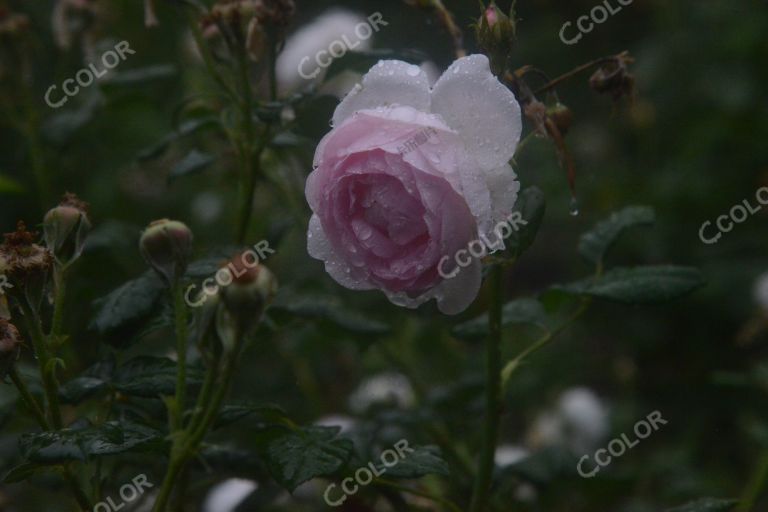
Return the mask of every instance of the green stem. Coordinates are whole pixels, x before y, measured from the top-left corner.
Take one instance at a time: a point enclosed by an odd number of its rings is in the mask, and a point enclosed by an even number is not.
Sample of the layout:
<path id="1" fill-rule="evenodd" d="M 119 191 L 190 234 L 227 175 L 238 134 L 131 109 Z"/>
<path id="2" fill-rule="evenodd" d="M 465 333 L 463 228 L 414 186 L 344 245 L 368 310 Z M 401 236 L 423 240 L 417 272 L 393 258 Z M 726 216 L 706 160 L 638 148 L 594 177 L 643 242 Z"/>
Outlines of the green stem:
<path id="1" fill-rule="evenodd" d="M 764 450 L 760 457 L 754 471 L 749 480 L 741 496 L 737 510 L 739 512 L 748 512 L 752 511 L 755 503 L 760 496 L 768 479 L 768 450 Z"/>
<path id="2" fill-rule="evenodd" d="M 50 427 L 43 411 L 38 402 L 31 393 L 23 379 L 19 373 L 17 368 L 14 364 L 10 370 L 9 375 L 12 381 L 17 388 L 22 398 L 35 417 L 37 421 L 44 430 L 49 430 Z"/>
<path id="3" fill-rule="evenodd" d="M 479 461 L 479 467 L 474 486 L 470 509 L 471 512 L 483 512 L 486 507 L 488 492 L 491 487 L 495 453 L 501 417 L 501 328 L 503 295 L 504 287 L 502 266 L 495 265 L 490 269 L 489 281 L 490 291 L 489 318 L 489 334 L 486 344 L 486 403 L 483 445 Z"/>
<path id="4" fill-rule="evenodd" d="M 426 498 L 441 504 L 453 512 L 461 512 L 461 509 L 451 501 L 441 497 L 407 487 L 386 479 L 378 478 L 375 481 L 376 485 L 394 489 L 399 491 Z"/>
<path id="5" fill-rule="evenodd" d="M 178 282 L 173 285 L 172 291 L 174 304 L 175 327 L 177 342 L 177 375 L 175 399 L 175 407 L 172 413 L 172 430 L 176 431 L 182 428 L 184 408 L 186 400 L 186 361 L 187 355 L 188 333 L 187 309 L 185 304 L 183 287 Z"/>
<path id="6" fill-rule="evenodd" d="M 47 345 L 46 338 L 42 330 L 40 319 L 26 298 L 23 298 L 19 301 L 23 312 L 26 324 L 31 338 L 34 351 L 37 357 L 40 373 L 48 408 L 48 415 L 50 419 L 50 423 L 55 430 L 60 430 L 63 426 L 58 396 L 58 383 L 55 375 L 56 369 L 56 365 L 51 365 L 52 358 Z"/>
<path id="7" fill-rule="evenodd" d="M 165 512 L 173 489 L 180 474 L 186 464 L 196 451 L 219 411 L 222 402 L 228 391 L 232 381 L 243 343 L 241 333 L 236 333 L 236 344 L 226 361 L 221 381 L 213 394 L 209 403 L 201 419 L 196 421 L 197 425 L 189 424 L 187 429 L 174 438 L 168 469 L 153 508 L 153 512 Z M 214 372 L 217 368 L 211 367 L 208 372 Z"/>
<path id="8" fill-rule="evenodd" d="M 66 292 L 66 285 L 67 271 L 66 267 L 61 267 L 57 265 L 55 269 L 55 277 L 54 281 L 55 285 L 54 308 L 51 324 L 51 332 L 52 341 L 56 341 L 54 338 L 58 336 L 62 332 L 64 307 Z"/>

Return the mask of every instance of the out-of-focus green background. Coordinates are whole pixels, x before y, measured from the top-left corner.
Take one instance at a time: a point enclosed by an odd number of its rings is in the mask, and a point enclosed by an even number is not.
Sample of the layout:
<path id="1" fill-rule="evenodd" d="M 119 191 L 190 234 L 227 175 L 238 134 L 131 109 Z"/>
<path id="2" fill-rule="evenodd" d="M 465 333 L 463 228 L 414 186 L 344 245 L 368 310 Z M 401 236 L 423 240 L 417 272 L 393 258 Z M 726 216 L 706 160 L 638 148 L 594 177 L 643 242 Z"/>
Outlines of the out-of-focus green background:
<path id="1" fill-rule="evenodd" d="M 671 262 L 701 267 L 708 284 L 690 297 L 668 305 L 638 308 L 600 303 L 564 335 L 517 372 L 507 397 L 501 442 L 536 450 L 535 418 L 554 406 L 564 389 L 590 387 L 610 413 L 610 431 L 605 441 L 624 433 L 651 411 L 659 410 L 670 423 L 589 481 L 567 471 L 536 483 L 533 501 L 510 491 L 510 510 L 652 512 L 700 496 L 739 497 L 768 449 L 768 304 L 759 305 L 753 292 L 757 278 L 768 269 L 768 209 L 761 210 L 710 246 L 699 240 L 699 227 L 747 199 L 755 205 L 755 190 L 768 185 L 768 5 L 763 0 L 636 0 L 570 47 L 557 36 L 563 23 L 590 11 L 596 0 L 546 1 L 520 0 L 514 67 L 532 64 L 554 77 L 592 59 L 628 49 L 635 59 L 636 97 L 616 104 L 588 88 L 589 71 L 558 87 L 559 99 L 573 110 L 574 123 L 566 139 L 576 161 L 579 216 L 570 216 L 567 180 L 549 140 L 532 139 L 515 166 L 523 186 L 539 185 L 547 199 L 547 212 L 537 241 L 508 275 L 508 297 L 537 293 L 551 284 L 586 276 L 590 270 L 575 252 L 579 234 L 615 210 L 634 203 L 652 206 L 657 214 L 656 226 L 640 228 L 624 237 L 610 257 L 611 264 Z M 159 27 L 144 28 L 142 1 L 96 1 L 102 13 L 92 37 L 105 48 L 125 39 L 136 52 L 118 67 L 121 80 L 85 90 L 59 110 L 48 108 L 42 98 L 50 84 L 59 84 L 88 62 L 77 41 L 67 51 L 55 46 L 52 31 L 53 1 L 10 1 L 7 6 L 30 17 L 29 68 L 3 69 L 2 102 L 38 116 L 41 151 L 52 179 L 50 194 L 41 202 L 31 169 L 29 140 L 4 117 L 0 122 L 0 227 L 7 233 L 20 218 L 33 226 L 64 191 L 73 191 L 90 203 L 95 230 L 87 251 L 74 273 L 67 321 L 78 362 L 66 370 L 75 372 L 95 361 L 106 348 L 88 327 L 92 301 L 145 269 L 136 247 L 140 229 L 156 217 L 184 219 L 194 231 L 197 253 L 226 252 L 234 233 L 236 185 L 231 152 L 220 140 L 201 134 L 171 148 L 158 159 L 143 162 L 136 157 L 172 130 L 175 112 L 186 97 L 212 88 L 194 55 L 178 10 L 159 0 Z M 303 287 L 334 295 L 394 331 L 383 338 L 353 332 L 320 322 L 292 325 L 246 353 L 233 395 L 278 403 L 305 424 L 327 414 L 353 415 L 347 398 L 366 376 L 394 370 L 391 351 L 406 359 L 416 384 L 433 393 L 467 381 L 466 395 L 442 410 L 454 435 L 477 447 L 483 399 L 476 384 L 483 370 L 481 346 L 451 338 L 450 326 L 485 311 L 484 297 L 459 318 L 441 316 L 431 305 L 414 312 L 395 308 L 378 292 L 349 292 L 336 285 L 305 252 L 306 208 L 302 181 L 311 169 L 312 146 L 267 154 L 267 160 L 286 186 L 285 197 L 266 184 L 259 188 L 252 242 L 267 238 L 278 252 L 266 262 L 286 288 Z M 343 7 L 364 15 L 379 11 L 389 23 L 373 38 L 373 48 L 423 51 L 442 71 L 453 59 L 449 36 L 430 15 L 396 0 L 299 1 L 291 32 L 330 7 Z M 0 486 L 0 495 L 15 496 L 11 510 L 57 510 L 54 495 L 21 486 Z M 169 181 L 168 172 L 192 147 L 203 148 L 219 157 L 204 173 Z M 316 139 L 326 131 L 334 103 L 327 98 L 298 113 L 298 129 Z M 464 30 L 467 49 L 477 50 L 470 24 L 478 17 L 476 1 L 444 0 Z M 19 425 L 12 419 L 0 436 L 1 464 L 13 460 Z M 162 354 L 172 349 L 166 336 L 145 339 L 129 351 Z M 514 327 L 506 331 L 504 353 L 513 356 L 530 333 Z M 248 446 L 248 422 L 227 433 L 230 442 Z M 146 469 L 159 482 L 161 464 Z M 753 510 L 768 510 L 766 497 Z"/>

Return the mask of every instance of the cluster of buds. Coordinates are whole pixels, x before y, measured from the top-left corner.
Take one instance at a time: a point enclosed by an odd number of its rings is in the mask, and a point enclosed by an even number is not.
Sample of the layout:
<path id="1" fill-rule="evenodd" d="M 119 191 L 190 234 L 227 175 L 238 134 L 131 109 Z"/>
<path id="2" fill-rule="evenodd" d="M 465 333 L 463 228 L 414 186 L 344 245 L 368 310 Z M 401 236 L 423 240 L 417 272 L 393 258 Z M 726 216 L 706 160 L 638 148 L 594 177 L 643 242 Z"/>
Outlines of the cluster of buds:
<path id="1" fill-rule="evenodd" d="M 487 8 L 483 6 L 483 12 L 475 26 L 476 38 L 479 46 L 489 58 L 492 72 L 497 76 L 501 76 L 506 70 L 516 37 L 515 2 L 513 2 L 508 15 L 499 9 L 493 0 Z"/>
<path id="2" fill-rule="evenodd" d="M 192 251 L 192 242 L 193 238 L 191 230 L 182 222 L 166 219 L 152 221 L 141 236 L 139 244 L 141 253 L 146 262 L 157 272 L 169 287 L 174 286 L 185 273 Z"/>
<path id="3" fill-rule="evenodd" d="M 596 71 L 590 78 L 589 82 L 592 89 L 599 93 L 610 95 L 615 102 L 625 96 L 632 97 L 634 93 L 635 78 L 628 70 L 629 65 L 635 61 L 628 52 L 624 52 L 611 58 Z"/>
<path id="4" fill-rule="evenodd" d="M 219 35 L 221 30 L 233 33 L 236 39 L 244 39 L 245 46 L 252 60 L 259 60 L 263 53 L 267 43 L 267 34 L 272 40 L 272 44 L 276 44 L 284 38 L 285 29 L 289 24 L 295 12 L 295 5 L 293 0 L 218 0 L 213 6 L 210 11 L 201 21 L 201 25 L 204 35 L 209 38 Z"/>
<path id="5" fill-rule="evenodd" d="M 44 237 L 45 243 L 59 265 L 66 266 L 81 256 L 86 237 L 91 228 L 91 224 L 88 215 L 88 205 L 73 194 L 67 193 L 59 205 L 46 213 L 43 223 Z"/>
<path id="6" fill-rule="evenodd" d="M 0 319 L 0 381 L 3 381 L 19 357 L 22 342 L 17 328 L 7 320 Z"/>

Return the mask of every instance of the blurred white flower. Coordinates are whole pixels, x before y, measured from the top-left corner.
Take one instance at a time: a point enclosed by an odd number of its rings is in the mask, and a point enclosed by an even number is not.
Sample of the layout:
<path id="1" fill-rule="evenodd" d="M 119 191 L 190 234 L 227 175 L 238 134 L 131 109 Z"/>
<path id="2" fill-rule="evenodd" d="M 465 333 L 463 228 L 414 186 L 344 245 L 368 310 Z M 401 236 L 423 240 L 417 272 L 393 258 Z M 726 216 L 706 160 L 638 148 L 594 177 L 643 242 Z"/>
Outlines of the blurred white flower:
<path id="1" fill-rule="evenodd" d="M 594 449 L 609 435 L 609 414 L 606 407 L 595 393 L 585 387 L 567 389 L 559 398 L 556 407 L 552 410 L 542 413 L 534 422 L 530 436 L 531 443 L 535 446 L 563 446 L 577 454 Z"/>
<path id="2" fill-rule="evenodd" d="M 244 479 L 232 478 L 222 482 L 211 489 L 206 498 L 202 510 L 205 512 L 234 512 L 238 505 L 254 491 L 258 488 L 258 484 L 253 481 Z"/>
<path id="3" fill-rule="evenodd" d="M 753 292 L 754 299 L 755 301 L 762 311 L 768 314 L 768 271 L 760 276 L 755 280 Z"/>
<path id="4" fill-rule="evenodd" d="M 371 406 L 375 404 L 386 403 L 393 403 L 402 408 L 407 408 L 414 404 L 415 399 L 412 387 L 408 379 L 403 374 L 386 373 L 373 376 L 362 382 L 349 398 L 349 406 L 351 410 L 357 413 L 363 413 Z"/>
<path id="5" fill-rule="evenodd" d="M 360 40 L 355 34 L 356 25 L 368 22 L 363 16 L 345 10 L 331 9 L 318 16 L 315 20 L 299 29 L 288 38 L 284 48 L 278 58 L 276 65 L 276 72 L 278 84 L 280 90 L 289 92 L 303 86 L 309 85 L 312 81 L 319 81 L 324 74 L 320 73 L 312 80 L 304 79 L 299 72 L 299 67 L 303 59 L 309 58 L 312 63 L 318 52 L 328 49 L 329 45 L 334 41 L 344 37 L 353 42 L 359 41 L 359 45 L 355 45 L 354 51 L 360 51 L 369 49 L 371 45 L 371 39 Z"/>
<path id="6" fill-rule="evenodd" d="M 340 433 L 347 433 L 351 431 L 355 428 L 357 423 L 355 419 L 346 415 L 336 414 L 332 414 L 321 417 L 314 422 L 314 424 L 320 426 L 336 426 L 341 427 Z"/>
<path id="7" fill-rule="evenodd" d="M 202 224 L 210 224 L 216 221 L 220 216 L 223 211 L 224 206 L 222 198 L 217 194 L 213 192 L 201 192 L 192 201 L 191 207 L 192 213 L 198 222 Z"/>
<path id="8" fill-rule="evenodd" d="M 503 468 L 504 467 L 512 465 L 528 457 L 530 453 L 527 449 L 520 446 L 506 444 L 498 446 L 495 452 L 494 459 L 496 465 Z"/>

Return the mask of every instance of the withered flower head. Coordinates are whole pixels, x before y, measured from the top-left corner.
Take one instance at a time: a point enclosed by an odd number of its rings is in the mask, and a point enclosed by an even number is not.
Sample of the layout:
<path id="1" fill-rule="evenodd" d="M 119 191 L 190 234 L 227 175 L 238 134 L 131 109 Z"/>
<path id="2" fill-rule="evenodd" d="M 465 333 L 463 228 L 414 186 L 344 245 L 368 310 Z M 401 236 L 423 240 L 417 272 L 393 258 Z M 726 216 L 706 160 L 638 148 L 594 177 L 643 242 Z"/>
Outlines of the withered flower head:
<path id="1" fill-rule="evenodd" d="M 634 91 L 635 79 L 633 75 L 629 73 L 628 66 L 635 61 L 626 51 L 610 59 L 597 70 L 590 78 L 589 82 L 592 89 L 601 94 L 609 94 L 615 102 L 625 96 L 633 97 Z"/>
<path id="2" fill-rule="evenodd" d="M 4 234 L 5 241 L 0 247 L 0 275 L 5 275 L 12 282 L 23 286 L 35 277 L 45 276 L 52 263 L 52 255 L 47 249 L 34 243 L 38 234 L 27 230 L 23 221 L 19 221 L 15 232 Z"/>
<path id="3" fill-rule="evenodd" d="M 4 380 L 8 372 L 18 359 L 22 342 L 18 331 L 15 326 L 6 320 L 0 318 L 0 381 Z"/>
<path id="4" fill-rule="evenodd" d="M 29 18 L 25 15 L 11 12 L 7 7 L 0 6 L 0 37 L 12 37 L 20 35 L 26 31 L 29 27 Z"/>

